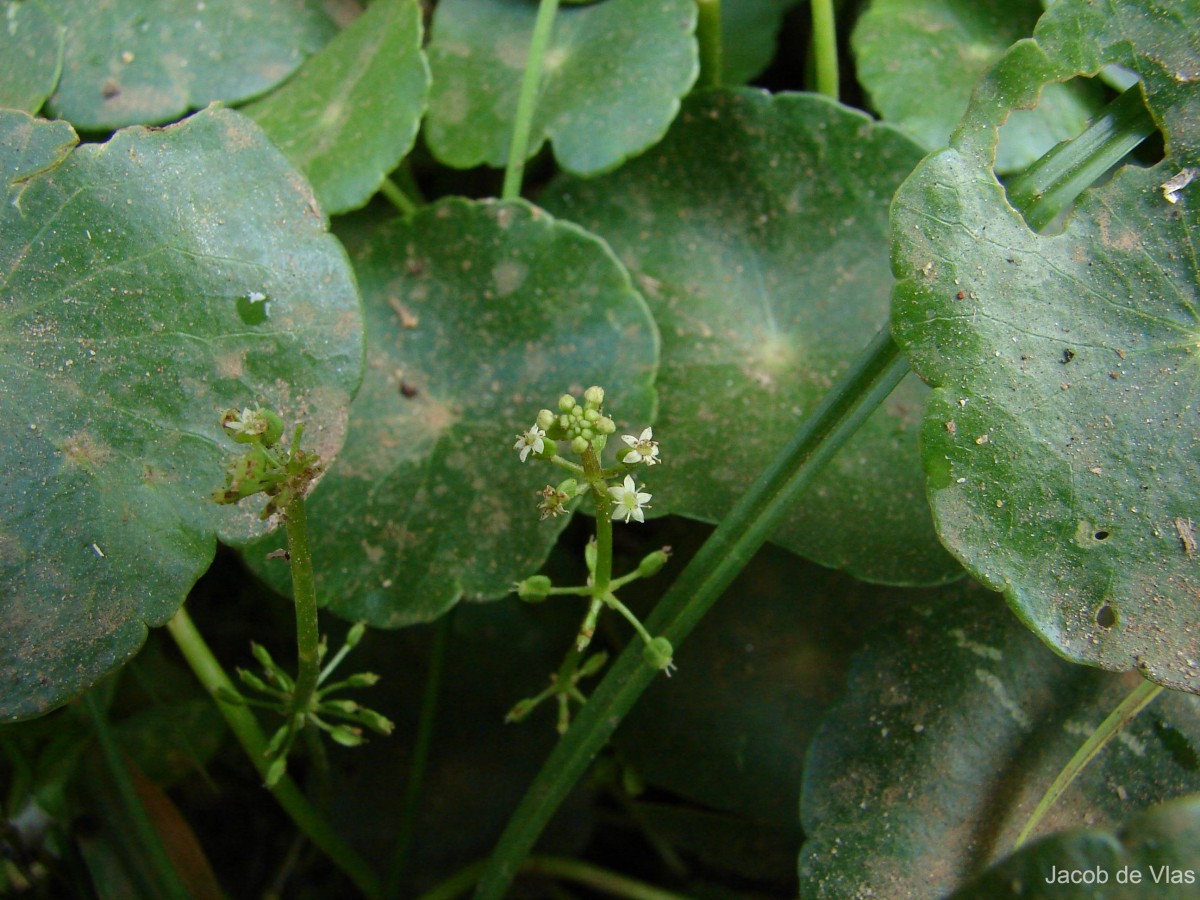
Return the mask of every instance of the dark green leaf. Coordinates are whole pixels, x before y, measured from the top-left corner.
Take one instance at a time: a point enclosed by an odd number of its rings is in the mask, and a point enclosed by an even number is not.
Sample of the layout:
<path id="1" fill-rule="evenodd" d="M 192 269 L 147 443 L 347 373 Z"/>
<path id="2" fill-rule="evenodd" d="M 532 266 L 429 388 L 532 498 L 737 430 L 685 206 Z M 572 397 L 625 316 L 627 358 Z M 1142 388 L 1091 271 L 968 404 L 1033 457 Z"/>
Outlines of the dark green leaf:
<path id="1" fill-rule="evenodd" d="M 412 148 L 427 99 L 429 74 L 421 46 L 421 21 L 418 0 L 378 0 L 302 67 L 280 89 L 243 110 L 257 121 L 294 164 L 306 174 L 324 211 L 333 214 L 361 207 L 374 194 L 385 177 Z"/>
<path id="2" fill-rule="evenodd" d="M 917 372 L 936 387 L 926 407 L 922 446 L 931 500 L 941 537 L 977 577 L 1005 594 L 1018 615 L 1067 658 L 1115 669 L 1138 668 L 1163 685 L 1200 692 L 1200 599 L 1194 529 L 1200 521 L 1200 405 L 1197 401 L 1197 349 L 1200 345 L 1200 281 L 1195 248 L 1200 222 L 1200 179 L 1172 192 L 1163 187 L 1200 167 L 1200 31 L 1184 24 L 1200 21 L 1200 2 L 1177 0 L 1154 8 L 1125 1 L 1100 9 L 1088 3 L 1062 0 L 1041 19 L 1034 40 L 1015 45 L 983 83 L 950 149 L 927 159 L 899 193 L 894 209 L 896 286 L 893 310 L 895 335 Z M 1150 112 L 1166 133 L 1167 157 L 1151 169 L 1128 167 L 1083 196 L 1061 235 L 1035 235 L 1008 203 L 989 166 L 997 128 L 1011 107 L 1031 102 L 1043 82 L 1097 69 L 1114 61 L 1142 73 Z"/>
<path id="3" fill-rule="evenodd" d="M 48 5 L 40 0 L 5 0 L 0 6 L 0 107 L 36 113 L 54 90 L 60 76 L 66 32 L 65 26 L 54 15 Z"/>
<path id="4" fill-rule="evenodd" d="M 498 597 L 539 567 L 567 519 L 538 521 L 534 491 L 565 478 L 561 470 L 533 461 L 521 464 L 512 448 L 516 436 L 531 426 L 539 408 L 553 406 L 565 390 L 603 384 L 619 425 L 627 430 L 651 421 L 658 337 L 644 303 L 630 285 L 628 275 L 600 240 L 525 203 L 476 203 L 452 199 L 422 210 L 409 221 L 381 228 L 359 251 L 355 265 L 365 298 L 369 338 L 366 380 L 352 407 L 347 449 L 309 503 L 310 527 L 318 542 L 314 555 L 318 595 L 337 614 L 388 628 L 436 618 L 463 595 Z M 280 588 L 287 588 L 287 571 L 262 556 L 280 537 L 247 548 L 247 561 Z"/>
<path id="5" fill-rule="evenodd" d="M 347 403 L 361 373 L 362 326 L 352 274 L 338 242 L 328 235 L 308 186 L 250 121 L 231 111 L 208 111 L 165 130 L 128 129 L 106 144 L 79 147 L 69 126 L 0 112 L 0 170 L 6 173 L 0 221 L 0 470 L 0 720 L 34 715 L 78 692 L 135 653 L 149 626 L 166 622 L 212 557 L 215 535 L 244 539 L 263 530 L 252 509 L 219 508 L 209 500 L 233 446 L 218 432 L 223 409 L 263 402 L 276 407 L 290 426 L 301 418 L 309 425 L 307 444 L 330 460 L 342 443 Z M 252 326 L 239 317 L 237 302 L 252 293 L 262 298 L 268 318 Z"/>
<path id="6" fill-rule="evenodd" d="M 608 0 L 588 6 L 564 7 L 558 12 L 548 49 L 529 145 L 531 156 L 549 139 L 556 158 L 565 170 L 585 176 L 607 171 L 659 141 L 679 109 L 679 102 L 698 76 L 698 57 L 694 33 L 696 14 L 693 0 Z M 426 139 L 433 154 L 442 162 L 462 169 L 484 163 L 497 167 L 505 165 L 537 4 L 526 0 L 441 0 L 436 11 L 428 54 L 433 75 Z"/>
<path id="7" fill-rule="evenodd" d="M 186 4 L 177 0 L 123 0 L 106 4 L 92 0 L 43 0 L 68 27 L 62 77 L 48 105 L 54 116 L 69 120 L 79 129 L 102 130 L 128 125 L 166 122 L 215 101 L 236 102 L 256 96 L 282 81 L 336 33 L 336 26 L 324 13 L 319 0 L 214 0 Z"/>
<path id="8" fill-rule="evenodd" d="M 804 897 L 848 898 L 869 891 L 878 898 L 940 896 L 1008 851 L 1047 787 L 1091 732 L 1140 681 L 1137 675 L 1121 676 L 1069 665 L 1051 653 L 1008 612 L 999 597 L 968 582 L 937 601 L 918 603 L 882 628 L 855 660 L 845 700 L 831 712 L 812 744 L 805 772 L 802 820 L 808 839 L 801 855 L 801 886 Z M 1164 693 L 1099 754 L 1052 808 L 1041 826 L 1044 832 L 1083 823 L 1108 827 L 1142 806 L 1200 788 L 1200 699 L 1183 693 Z"/>
<path id="9" fill-rule="evenodd" d="M 1133 817 L 1116 833 L 1083 828 L 1057 835 L 1020 851 L 953 895 L 957 899 L 1018 897 L 1051 900 L 1088 900 L 1099 896 L 1121 900 L 1151 897 L 1166 900 L 1188 900 L 1195 897 L 1200 879 L 1196 861 L 1200 859 L 1200 795 L 1193 794 L 1161 805 Z"/>
<path id="10" fill-rule="evenodd" d="M 944 147 L 964 111 L 975 82 L 1010 44 L 1029 35 L 1043 7 L 1037 0 L 876 0 L 856 24 L 853 39 L 857 72 L 883 119 L 900 125 L 929 149 Z M 1100 107 L 1098 92 L 1083 85 L 1050 84 L 1038 100 L 1037 110 L 1015 110 L 1005 128 L 997 153 L 997 171 L 1020 171 L 1060 141 L 1077 134 Z"/>
<path id="11" fill-rule="evenodd" d="M 761 74 L 776 54 L 776 43 L 784 15 L 801 0 L 723 0 L 721 5 L 722 27 L 722 55 L 723 83 L 733 85 L 746 83 Z"/>
<path id="12" fill-rule="evenodd" d="M 891 281 L 885 249 L 889 198 L 922 153 L 910 140 L 822 97 L 739 91 L 702 93 L 691 100 L 662 145 L 608 177 L 586 181 L 561 181 L 543 199 L 548 208 L 603 235 L 633 273 L 663 333 L 662 405 L 654 436 L 661 441 L 664 464 L 653 471 L 657 508 L 713 522 L 723 517 L 885 320 Z M 889 582 L 938 582 L 954 577 L 961 570 L 937 543 L 924 499 L 917 446 L 919 408 L 926 389 L 911 377 L 831 465 L 774 540 L 789 549 L 867 579 Z"/>

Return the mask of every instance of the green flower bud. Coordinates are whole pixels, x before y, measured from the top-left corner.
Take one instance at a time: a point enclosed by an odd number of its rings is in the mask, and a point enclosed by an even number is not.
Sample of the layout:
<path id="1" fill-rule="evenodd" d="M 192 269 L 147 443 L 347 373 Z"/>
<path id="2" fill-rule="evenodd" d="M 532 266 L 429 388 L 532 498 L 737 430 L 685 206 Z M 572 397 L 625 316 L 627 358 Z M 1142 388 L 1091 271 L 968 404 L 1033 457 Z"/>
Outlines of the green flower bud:
<path id="1" fill-rule="evenodd" d="M 254 642 L 251 643 L 252 654 L 257 661 L 269 672 L 278 672 L 279 668 L 265 647 Z"/>
<path id="2" fill-rule="evenodd" d="M 349 648 L 355 647 L 361 640 L 365 634 L 366 628 L 365 622 L 356 622 L 348 632 L 345 639 L 345 646 Z"/>
<path id="3" fill-rule="evenodd" d="M 598 672 L 607 663 L 607 654 L 604 652 L 598 652 L 587 659 L 578 671 L 577 676 L 580 679 L 592 676 Z"/>
<path id="4" fill-rule="evenodd" d="M 343 746 L 350 747 L 360 746 L 364 741 L 361 730 L 346 724 L 342 724 L 334 727 L 330 730 L 330 737 L 337 743 Z"/>
<path id="5" fill-rule="evenodd" d="M 360 715 L 365 724 L 378 734 L 387 735 L 391 734 L 394 729 L 394 723 L 390 720 L 378 713 L 372 710 L 363 708 Z"/>
<path id="6" fill-rule="evenodd" d="M 520 599 L 530 603 L 538 603 L 543 601 L 548 597 L 552 584 L 549 578 L 543 575 L 534 575 L 522 581 L 517 584 L 517 592 Z"/>
<path id="7" fill-rule="evenodd" d="M 583 418 L 590 423 L 596 422 L 601 416 L 597 410 L 593 408 L 586 408 L 583 414 Z"/>
<path id="8" fill-rule="evenodd" d="M 653 552 L 644 557 L 639 564 L 637 570 L 639 577 L 650 577 L 656 574 L 663 568 L 669 557 L 669 548 L 665 548 Z"/>
<path id="9" fill-rule="evenodd" d="M 239 678 L 247 687 L 260 692 L 266 693 L 270 690 L 266 684 L 252 672 L 239 668 L 236 671 Z"/>
<path id="10" fill-rule="evenodd" d="M 268 757 L 276 755 L 284 744 L 289 738 L 291 734 L 291 729 L 289 724 L 284 724 L 278 728 L 268 743 L 263 755 Z"/>
<path id="11" fill-rule="evenodd" d="M 215 697 L 222 702 L 232 706 L 246 706 L 246 701 L 237 691 L 220 685 L 215 692 Z"/>
<path id="12" fill-rule="evenodd" d="M 353 700 L 345 699 L 339 700 L 328 700 L 321 703 L 321 707 L 325 710 L 346 715 L 350 715 L 359 712 L 360 708 L 359 704 Z"/>
<path id="13" fill-rule="evenodd" d="M 268 767 L 265 776 L 265 785 L 268 787 L 274 787 L 282 778 L 286 772 L 287 762 L 286 757 L 278 757 Z"/>
<path id="14" fill-rule="evenodd" d="M 531 698 L 526 698 L 519 701 L 511 708 L 505 717 L 505 723 L 519 722 L 526 718 L 533 710 L 537 704 L 535 700 Z"/>
<path id="15" fill-rule="evenodd" d="M 557 418 L 551 410 L 547 409 L 543 409 L 538 412 L 536 420 L 536 425 L 544 431 L 550 428 Z"/>
<path id="16" fill-rule="evenodd" d="M 577 402 L 574 397 L 569 394 L 563 394 L 558 401 L 558 408 L 564 413 L 568 413 L 577 406 Z"/>
<path id="17" fill-rule="evenodd" d="M 585 546 L 585 561 L 589 572 L 594 572 L 597 560 L 597 543 L 593 538 Z"/>
<path id="18" fill-rule="evenodd" d="M 669 670 L 673 665 L 673 648 L 670 642 L 664 637 L 656 637 L 643 649 L 643 658 L 646 663 L 654 668 L 661 670 Z"/>
<path id="19" fill-rule="evenodd" d="M 591 409 L 598 410 L 604 399 L 605 393 L 602 387 L 598 386 L 591 386 L 585 391 L 584 396 L 586 405 Z"/>
<path id="20" fill-rule="evenodd" d="M 577 436 L 571 440 L 571 448 L 576 454 L 581 455 L 585 453 L 589 446 L 589 441 L 584 436 Z"/>
<path id="21" fill-rule="evenodd" d="M 614 433 L 616 429 L 614 421 L 610 417 L 601 416 L 595 424 L 596 430 L 600 433 L 606 435 L 610 435 Z"/>
<path id="22" fill-rule="evenodd" d="M 355 673 L 345 680 L 347 688 L 361 688 L 373 686 L 379 682 L 380 678 L 378 674 L 371 672 Z"/>

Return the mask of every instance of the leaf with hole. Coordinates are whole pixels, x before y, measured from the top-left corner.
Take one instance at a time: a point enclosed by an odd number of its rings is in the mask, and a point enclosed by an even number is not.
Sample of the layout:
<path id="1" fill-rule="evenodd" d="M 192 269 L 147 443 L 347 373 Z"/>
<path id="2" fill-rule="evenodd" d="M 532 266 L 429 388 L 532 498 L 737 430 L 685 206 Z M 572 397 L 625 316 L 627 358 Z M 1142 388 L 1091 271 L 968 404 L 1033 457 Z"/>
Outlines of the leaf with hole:
<path id="1" fill-rule="evenodd" d="M 1038 0 L 875 0 L 856 23 L 852 41 L 858 75 L 883 119 L 898 125 L 929 149 L 944 147 L 966 108 L 974 83 L 1010 44 L 1029 35 L 1043 9 Z M 1103 104 L 1100 86 L 1082 83 L 1048 84 L 1037 99 L 1037 109 L 1015 109 L 1005 125 L 997 151 L 996 171 L 1004 172 L 1021 171 L 1060 141 L 1076 135 Z"/>
<path id="2" fill-rule="evenodd" d="M 935 598 L 921 598 L 879 627 L 853 662 L 845 699 L 831 711 L 811 745 L 804 776 L 802 823 L 808 839 L 800 856 L 801 894 L 810 898 L 942 896 L 987 865 L 1005 856 L 1049 785 L 1091 733 L 1141 680 L 1136 674 L 1118 675 L 1070 665 L 1051 653 L 1008 612 L 999 596 L 965 581 Z M 1034 837 L 1084 822 L 1100 827 L 1113 826 L 1141 807 L 1200 789 L 1200 697 L 1165 691 L 1108 744 L 1051 808 Z"/>
<path id="3" fill-rule="evenodd" d="M 288 423 L 307 422 L 306 443 L 330 461 L 340 448 L 349 399 L 361 375 L 362 327 L 353 276 L 341 246 L 329 235 L 307 185 L 251 121 L 231 111 L 211 110 L 166 129 L 119 131 L 108 143 L 79 146 L 70 126 L 0 111 L 0 169 L 5 175 L 0 215 L 0 448 L 0 712 L 3 721 L 36 715 L 78 693 L 138 651 L 148 627 L 166 622 L 213 557 L 216 536 L 244 539 L 265 529 L 252 509 L 219 507 L 210 500 L 232 446 L 219 431 L 223 409 L 263 403 L 273 405 Z"/>
<path id="4" fill-rule="evenodd" d="M 1196 255 L 1200 181 L 1170 192 L 1163 186 L 1200 164 L 1200 32 L 1177 26 L 1200 16 L 1196 1 L 1166 3 L 1158 13 L 1132 2 L 1111 4 L 1116 13 L 1064 0 L 1042 17 L 1033 40 L 1016 44 L 982 84 L 951 148 L 928 158 L 900 190 L 894 206 L 894 261 L 900 279 L 893 302 L 894 334 L 916 371 L 935 387 L 924 412 L 923 453 L 931 502 L 941 538 L 977 577 L 1005 594 L 1016 613 L 1060 653 L 1074 660 L 1119 670 L 1137 667 L 1157 683 L 1200 693 L 1200 596 L 1192 531 L 1200 516 L 1196 474 L 1200 469 L 1200 273 Z M 1167 156 L 1153 168 L 1128 167 L 1083 195 L 1061 234 L 1036 234 L 1012 208 L 990 167 L 997 128 L 1011 107 L 1029 103 L 1044 82 L 1092 71 L 1114 61 L 1142 73 L 1149 111 L 1166 135 Z"/>
<path id="5" fill-rule="evenodd" d="M 559 9 L 547 48 L 527 154 L 532 156 L 549 139 L 558 162 L 565 170 L 582 175 L 596 175 L 647 149 L 662 137 L 698 74 L 694 0 L 607 0 L 601 3 Z M 433 80 L 425 137 L 433 156 L 447 165 L 464 168 L 485 164 L 501 168 L 507 159 L 517 103 L 538 5 L 520 0 L 443 0 L 437 6 L 428 51 Z"/>
<path id="6" fill-rule="evenodd" d="M 362 207 L 413 146 L 427 99 L 429 74 L 421 44 L 422 33 L 419 3 L 414 0 L 392 0 L 374 3 L 297 71 L 282 87 L 242 110 L 256 120 L 292 162 L 306 174 L 323 209 L 331 215 Z"/>
<path id="7" fill-rule="evenodd" d="M 353 406 L 346 450 L 309 502 L 310 530 L 320 538 L 313 555 L 318 595 L 336 614 L 387 628 L 435 619 L 462 597 L 498 597 L 539 568 L 569 517 L 539 521 L 535 492 L 564 478 L 561 469 L 531 460 L 522 464 L 512 449 L 515 437 L 530 426 L 540 408 L 553 406 L 564 391 L 604 385 L 619 428 L 648 424 L 654 412 L 658 335 L 643 301 L 631 287 L 628 275 L 601 240 L 524 202 L 500 203 L 449 199 L 423 209 L 406 222 L 383 225 L 361 244 L 354 261 L 365 301 L 368 334 L 367 375 Z M 275 536 L 244 550 L 249 564 L 280 589 L 288 589 L 286 568 L 263 556 L 281 540 Z"/>
<path id="8" fill-rule="evenodd" d="M 663 333 L 662 404 L 654 435 L 662 445 L 663 465 L 655 468 L 656 508 L 713 522 L 723 517 L 861 350 L 866 338 L 886 322 L 891 278 L 886 254 L 887 210 L 892 193 L 919 159 L 922 151 L 901 133 L 826 99 L 811 95 L 768 95 L 758 90 L 707 91 L 691 99 L 663 144 L 609 176 L 590 180 L 561 180 L 541 197 L 549 209 L 603 235 L 633 273 Z M 954 578 L 962 571 L 938 544 L 923 495 L 917 440 L 925 387 L 910 377 L 835 459 L 773 537 L 777 544 L 870 581 L 932 583 Z"/>

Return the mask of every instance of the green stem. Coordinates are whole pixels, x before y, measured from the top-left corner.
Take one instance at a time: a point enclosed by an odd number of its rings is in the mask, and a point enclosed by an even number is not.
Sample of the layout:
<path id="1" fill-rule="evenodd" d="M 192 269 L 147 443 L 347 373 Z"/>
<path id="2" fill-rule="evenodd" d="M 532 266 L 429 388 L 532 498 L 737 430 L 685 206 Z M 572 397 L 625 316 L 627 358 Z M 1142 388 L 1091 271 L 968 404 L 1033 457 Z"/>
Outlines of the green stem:
<path id="1" fill-rule="evenodd" d="M 378 189 L 397 209 L 405 218 L 409 217 L 416 213 L 420 207 L 403 189 L 390 178 L 385 178 Z"/>
<path id="2" fill-rule="evenodd" d="M 308 543 L 306 509 L 303 497 L 297 497 L 288 504 L 285 510 L 285 524 L 295 607 L 298 666 L 291 708 L 294 714 L 308 714 L 320 676 L 320 642 L 318 620 L 318 610 L 311 554 Z"/>
<path id="3" fill-rule="evenodd" d="M 602 472 L 602 467 L 597 453 L 590 446 L 583 456 L 584 471 L 591 485 L 589 493 L 593 500 L 596 524 L 596 563 L 593 577 L 592 594 L 597 599 L 602 598 L 608 593 L 612 569 L 613 541 L 610 497 L 607 492 Z"/>
<path id="4" fill-rule="evenodd" d="M 1015 841 L 1013 851 L 1019 849 L 1038 826 L 1048 811 L 1078 775 L 1104 747 L 1114 737 L 1151 702 L 1163 691 L 1162 686 L 1144 680 L 1138 687 L 1125 698 L 1088 738 L 1058 775 L 1044 795 Z"/>
<path id="5" fill-rule="evenodd" d="M 132 873 L 144 875 L 149 882 L 155 896 L 185 900 L 190 897 L 167 853 L 162 841 L 138 795 L 117 743 L 109 727 L 104 711 L 99 708 L 95 698 L 95 690 L 82 694 L 82 705 L 93 728 L 107 769 L 115 787 L 119 804 L 124 816 L 123 826 L 127 831 L 128 840 L 138 848 L 140 861 L 149 863 L 149 871 Z"/>
<path id="6" fill-rule="evenodd" d="M 535 856 L 524 861 L 519 870 L 521 874 L 551 876 L 597 889 L 611 896 L 636 900 L 687 900 L 682 895 L 676 894 L 582 861 L 559 857 Z M 484 860 L 468 866 L 428 892 L 420 896 L 417 900 L 453 900 L 469 891 L 486 865 Z"/>
<path id="7" fill-rule="evenodd" d="M 544 56 L 551 34 L 559 0 L 540 0 L 517 105 L 502 190 L 502 199 L 507 200 L 517 199 L 520 195 L 533 117 L 539 88 L 542 80 Z"/>
<path id="8" fill-rule="evenodd" d="M 1124 92 L 1107 106 L 1078 137 L 1058 145 L 1010 182 L 1007 191 L 1010 203 L 1022 212 L 1030 229 L 1041 231 L 1086 188 L 1157 129 L 1142 101 L 1139 87 L 1135 85 Z"/>
<path id="9" fill-rule="evenodd" d="M 722 21 L 721 0 L 696 0 L 698 14 L 696 32 L 699 49 L 700 65 L 700 74 L 697 87 L 720 87 L 722 83 L 723 51 L 722 42 Z"/>
<path id="10" fill-rule="evenodd" d="M 166 626 L 195 675 L 211 695 L 234 735 L 261 776 L 265 779 L 269 762 L 265 755 L 267 741 L 254 715 L 249 709 L 220 701 L 216 696 L 219 690 L 236 691 L 234 686 L 182 606 Z M 298 828 L 369 898 L 379 895 L 379 881 L 369 864 L 357 854 L 308 802 L 291 778 L 285 775 L 270 791 Z"/>
<path id="11" fill-rule="evenodd" d="M 811 0 L 812 22 L 812 45 L 815 62 L 816 91 L 835 100 L 839 99 L 839 69 L 836 26 L 833 0 Z"/>
<path id="12" fill-rule="evenodd" d="M 716 530 L 664 596 L 646 625 L 650 633 L 664 635 L 676 648 L 780 522 L 799 493 L 810 484 L 820 470 L 908 372 L 908 366 L 885 328 L 830 392 L 776 460 L 758 479 Z M 478 886 L 476 898 L 500 898 L 554 811 L 658 671 L 643 662 L 641 646 L 631 644 L 626 648 L 541 769 L 505 829 Z"/>
<path id="13" fill-rule="evenodd" d="M 417 820 L 423 784 L 430 756 L 438 705 L 438 699 L 444 675 L 446 651 L 454 615 L 453 610 L 438 621 L 421 707 L 416 739 L 414 743 L 413 756 L 401 811 L 398 834 L 386 877 L 384 897 L 397 898 L 403 896 L 403 882 Z"/>
<path id="14" fill-rule="evenodd" d="M 652 643 L 653 638 L 639 620 L 614 594 L 610 592 L 605 596 L 604 601 L 609 607 L 615 610 L 619 613 L 633 626 L 635 630 L 646 644 Z"/>

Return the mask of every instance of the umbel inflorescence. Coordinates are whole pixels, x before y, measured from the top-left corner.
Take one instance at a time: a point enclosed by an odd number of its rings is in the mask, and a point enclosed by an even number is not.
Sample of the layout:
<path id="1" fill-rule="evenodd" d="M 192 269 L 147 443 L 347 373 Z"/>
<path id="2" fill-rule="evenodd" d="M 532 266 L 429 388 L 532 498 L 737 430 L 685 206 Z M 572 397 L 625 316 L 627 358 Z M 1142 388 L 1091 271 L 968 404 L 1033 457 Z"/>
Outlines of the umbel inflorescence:
<path id="1" fill-rule="evenodd" d="M 574 645 L 557 673 L 551 675 L 549 688 L 518 703 L 508 715 L 510 722 L 524 718 L 543 700 L 556 697 L 559 707 L 558 729 L 564 732 L 569 723 L 569 701 L 585 702 L 578 686 L 580 679 L 597 672 L 604 662 L 604 653 L 582 659 L 593 635 L 599 614 L 606 607 L 616 610 L 631 623 L 645 644 L 643 658 L 647 664 L 669 675 L 674 668 L 672 646 L 665 637 L 652 637 L 639 620 L 616 596 L 616 590 L 629 582 L 656 574 L 666 562 L 670 551 L 665 547 L 648 554 L 634 570 L 615 579 L 612 575 L 612 520 L 643 522 L 652 497 L 633 476 L 640 466 L 651 467 L 662 462 L 659 446 L 649 426 L 637 434 L 622 435 L 614 462 L 606 467 L 601 458 L 611 436 L 616 433 L 616 424 L 603 410 L 605 391 L 594 385 L 584 392 L 582 405 L 573 395 L 565 394 L 558 400 L 558 410 L 540 409 L 532 427 L 517 436 L 513 447 L 522 462 L 543 462 L 563 469 L 569 477 L 536 492 L 538 509 L 541 520 L 566 514 L 577 498 L 590 498 L 595 511 L 596 535 L 586 548 L 587 584 L 576 586 L 554 586 L 546 575 L 533 575 L 514 587 L 519 597 L 528 602 L 541 602 L 554 595 L 584 596 L 590 601 Z M 578 462 L 564 457 L 567 452 L 578 458 Z"/>

